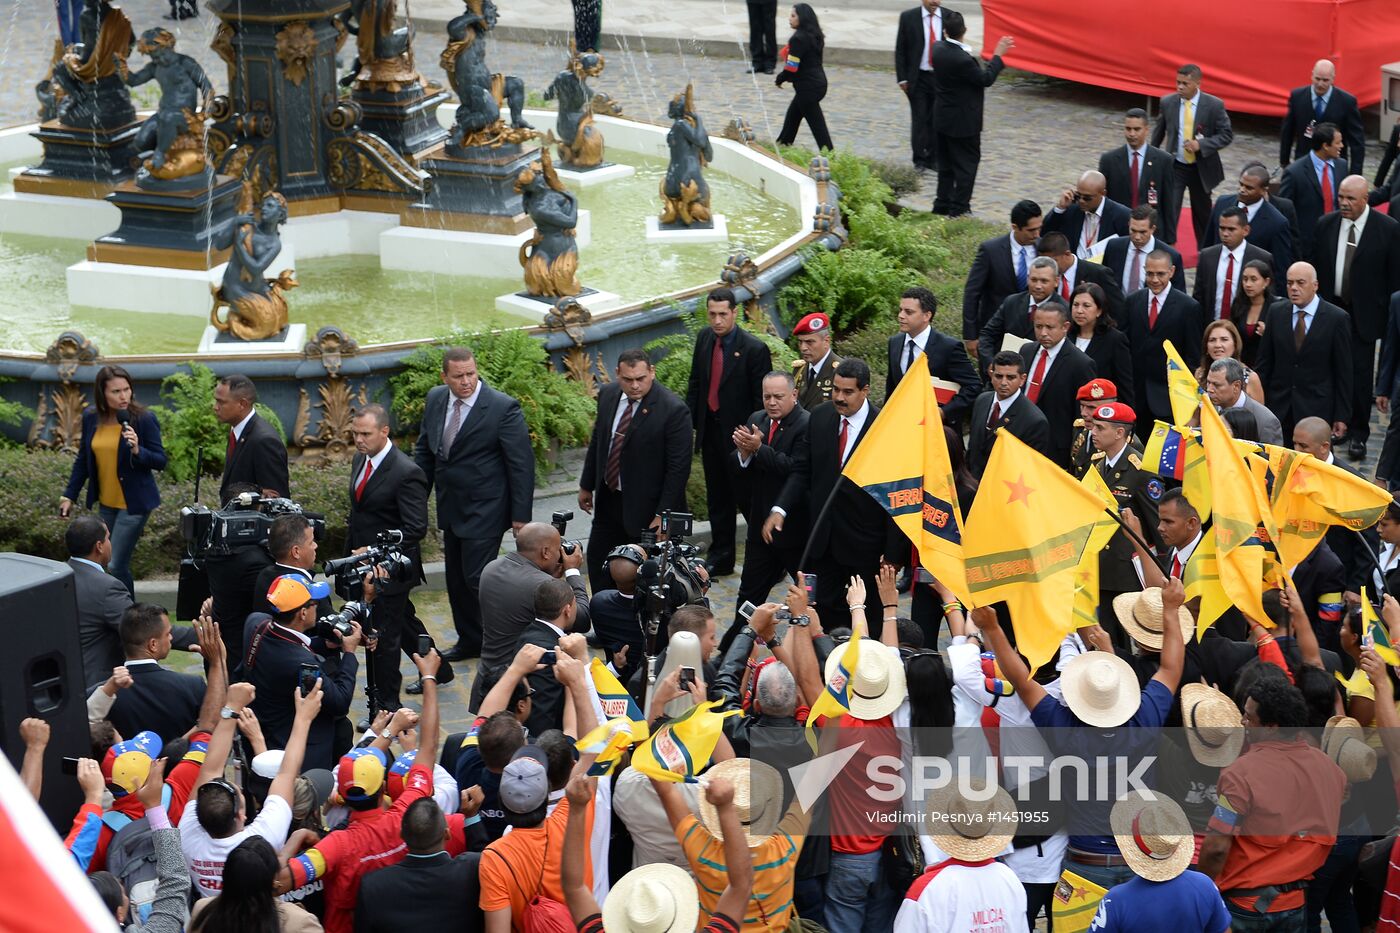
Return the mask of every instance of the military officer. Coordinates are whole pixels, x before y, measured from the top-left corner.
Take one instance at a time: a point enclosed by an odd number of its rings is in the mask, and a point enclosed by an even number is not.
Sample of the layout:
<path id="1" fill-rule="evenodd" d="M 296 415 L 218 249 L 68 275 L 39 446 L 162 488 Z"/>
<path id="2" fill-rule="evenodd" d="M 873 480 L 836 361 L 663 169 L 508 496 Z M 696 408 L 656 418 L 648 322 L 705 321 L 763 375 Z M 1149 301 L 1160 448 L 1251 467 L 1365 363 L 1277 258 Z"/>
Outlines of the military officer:
<path id="1" fill-rule="evenodd" d="M 1158 476 L 1143 469 L 1141 459 L 1142 451 L 1132 438 L 1137 413 L 1121 401 L 1099 405 L 1093 412 L 1090 430 L 1096 451 L 1090 457 L 1091 468 L 1099 470 L 1120 511 L 1130 508 L 1140 522 L 1149 545 L 1160 549 L 1161 543 L 1157 528 L 1159 503 L 1165 491 L 1164 483 Z M 1130 648 L 1131 642 L 1117 619 L 1112 606 L 1113 597 L 1122 593 L 1142 590 L 1142 584 L 1133 563 L 1134 545 L 1123 530 L 1119 529 L 1100 554 L 1100 624 L 1111 636 L 1116 647 Z"/>
<path id="2" fill-rule="evenodd" d="M 832 351 L 831 325 L 828 316 L 820 312 L 813 312 L 798 321 L 792 332 L 798 343 L 800 359 L 791 363 L 800 405 L 808 411 L 830 399 L 836 367 L 843 360 Z"/>
<path id="3" fill-rule="evenodd" d="M 1071 465 L 1076 476 L 1083 476 L 1089 465 L 1091 456 L 1095 450 L 1090 429 L 1094 410 L 1105 404 L 1117 401 L 1117 387 L 1111 380 L 1100 378 L 1091 381 L 1080 387 L 1076 395 L 1081 415 L 1074 423 L 1074 432 L 1071 449 Z"/>

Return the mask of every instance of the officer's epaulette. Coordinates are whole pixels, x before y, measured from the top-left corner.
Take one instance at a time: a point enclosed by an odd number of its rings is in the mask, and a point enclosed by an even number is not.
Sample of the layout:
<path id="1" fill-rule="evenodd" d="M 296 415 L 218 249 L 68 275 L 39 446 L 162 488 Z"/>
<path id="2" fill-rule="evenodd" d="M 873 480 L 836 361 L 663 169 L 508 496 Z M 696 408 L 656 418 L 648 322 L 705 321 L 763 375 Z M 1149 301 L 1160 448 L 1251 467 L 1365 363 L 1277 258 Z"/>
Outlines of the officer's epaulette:
<path id="1" fill-rule="evenodd" d="M 791 364 L 791 369 L 794 374 L 801 372 L 806 365 L 805 361 L 800 358 L 795 360 Z"/>
<path id="2" fill-rule="evenodd" d="M 1104 451 L 1095 451 L 1091 456 L 1090 460 L 1097 460 L 1105 458 L 1106 454 Z"/>
<path id="3" fill-rule="evenodd" d="M 1081 428 L 1085 426 L 1085 419 L 1081 417 L 1082 418 L 1076 418 L 1074 422 L 1074 428 Z"/>
<path id="4" fill-rule="evenodd" d="M 1141 468 L 1141 458 L 1136 454 L 1132 452 L 1128 452 L 1128 460 L 1134 468 Z"/>

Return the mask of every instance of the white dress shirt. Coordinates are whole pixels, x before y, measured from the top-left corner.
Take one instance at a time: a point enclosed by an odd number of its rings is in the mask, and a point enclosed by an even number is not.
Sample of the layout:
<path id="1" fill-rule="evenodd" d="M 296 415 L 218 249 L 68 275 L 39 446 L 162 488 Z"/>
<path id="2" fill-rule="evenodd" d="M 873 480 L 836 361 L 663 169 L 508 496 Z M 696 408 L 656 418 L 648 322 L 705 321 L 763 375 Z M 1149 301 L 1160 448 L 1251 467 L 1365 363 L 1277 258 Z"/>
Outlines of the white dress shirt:
<path id="1" fill-rule="evenodd" d="M 389 454 L 392 445 L 392 441 L 388 441 L 383 446 L 379 452 L 369 457 L 367 461 L 369 466 L 369 475 L 372 476 L 378 472 L 383 462 Z M 357 487 L 365 476 L 365 471 L 363 468 L 356 476 L 353 482 Z"/>
<path id="2" fill-rule="evenodd" d="M 1018 244 L 1013 234 L 1008 234 L 1013 274 L 1017 274 L 1019 261 L 1018 254 L 1024 254 L 1024 267 L 1028 276 L 1031 263 L 1038 255 L 1034 243 L 1027 245 Z"/>
<path id="3" fill-rule="evenodd" d="M 808 378 L 815 382 L 817 373 L 825 366 L 827 361 L 833 352 L 829 349 L 826 354 L 816 363 L 808 366 Z"/>
<path id="4" fill-rule="evenodd" d="M 631 400 L 624 394 L 619 397 L 619 400 L 611 428 L 609 447 L 609 458 L 611 454 L 611 445 L 618 441 L 617 435 L 618 427 L 630 401 Z M 636 417 L 641 400 L 637 400 L 633 405 L 632 419 Z M 619 493 L 623 487 L 621 472 L 619 470 L 618 485 Z"/>
<path id="5" fill-rule="evenodd" d="M 1021 395 L 1021 390 L 1017 389 L 1011 396 L 1004 400 L 998 399 L 994 396 L 992 403 L 992 407 L 988 409 L 988 422 L 992 422 L 992 414 L 995 410 L 997 414 L 997 420 L 1005 416 L 1009 409 Z"/>
<path id="6" fill-rule="evenodd" d="M 468 398 L 461 400 L 463 404 L 459 432 L 465 425 L 471 410 L 480 394 L 480 381 L 477 387 Z M 455 404 L 458 400 L 457 396 L 449 391 L 449 395 L 443 423 L 444 433 L 452 420 L 452 414 Z"/>
<path id="7" fill-rule="evenodd" d="M 925 328 L 917 335 L 904 334 L 905 338 L 900 350 L 899 365 L 902 373 L 907 371 L 909 363 L 909 345 L 912 340 L 916 348 L 915 359 L 925 354 L 927 344 L 932 328 L 930 326 Z"/>
<path id="8" fill-rule="evenodd" d="M 1222 317 L 1219 313 L 1219 305 L 1225 290 L 1226 274 L 1230 267 L 1229 259 L 1233 256 L 1234 260 L 1233 276 L 1230 280 L 1230 293 L 1232 297 L 1238 294 L 1239 280 L 1244 260 L 1245 245 L 1247 241 L 1243 241 L 1233 250 L 1226 250 L 1222 242 L 1222 249 L 1218 262 L 1216 276 L 1215 308 L 1209 309 L 1204 309 L 1207 313 L 1207 320 Z"/>
<path id="9" fill-rule="evenodd" d="M 931 12 L 924 6 L 921 20 L 924 48 L 920 63 L 920 71 L 933 71 L 931 60 L 932 50 L 930 41 L 931 19 L 933 23 L 932 30 L 937 39 L 943 39 L 942 7 Z"/>
<path id="10" fill-rule="evenodd" d="M 1264 202 L 1263 198 L 1260 199 L 1251 204 L 1245 204 L 1242 200 L 1236 203 L 1242 209 L 1246 211 L 1248 222 L 1253 223 L 1254 219 Z"/>
<path id="11" fill-rule="evenodd" d="M 1367 205 L 1360 216 L 1354 222 L 1342 216 L 1338 235 L 1334 273 L 1334 281 L 1336 290 L 1339 295 L 1343 281 L 1343 270 L 1345 261 L 1347 241 L 1351 228 L 1355 226 L 1355 240 L 1359 246 L 1371 210 Z"/>
<path id="12" fill-rule="evenodd" d="M 846 448 L 843 453 L 840 463 L 843 467 L 855 449 L 856 443 L 869 417 L 870 407 L 868 399 L 854 415 L 840 420 L 848 423 Z M 840 422 L 838 422 L 838 437 L 839 439 Z"/>
<path id="13" fill-rule="evenodd" d="M 1183 144 L 1186 140 L 1185 127 L 1187 104 L 1191 106 L 1193 129 L 1193 139 L 1195 133 L 1199 131 L 1199 114 L 1200 90 L 1189 101 L 1182 97 L 1178 109 L 1178 140 L 1176 150 L 1176 160 L 1185 163 L 1186 151 Z"/>
<path id="14" fill-rule="evenodd" d="M 236 441 L 241 442 L 242 433 L 256 412 L 251 410 L 248 415 L 243 418 L 240 422 L 231 429 Z"/>
<path id="15" fill-rule="evenodd" d="M 1296 328 L 1297 316 L 1300 310 L 1304 315 L 1304 334 L 1309 332 L 1320 303 L 1320 297 L 1315 295 L 1309 303 L 1301 308 L 1290 305 L 1290 329 Z"/>
<path id="16" fill-rule="evenodd" d="M 1158 247 L 1154 235 L 1141 250 L 1129 241 L 1125 256 L 1124 266 L 1121 272 L 1121 281 L 1126 289 L 1132 280 L 1131 269 L 1136 261 L 1137 268 L 1137 280 L 1140 288 L 1145 284 L 1145 263 L 1147 256 Z"/>

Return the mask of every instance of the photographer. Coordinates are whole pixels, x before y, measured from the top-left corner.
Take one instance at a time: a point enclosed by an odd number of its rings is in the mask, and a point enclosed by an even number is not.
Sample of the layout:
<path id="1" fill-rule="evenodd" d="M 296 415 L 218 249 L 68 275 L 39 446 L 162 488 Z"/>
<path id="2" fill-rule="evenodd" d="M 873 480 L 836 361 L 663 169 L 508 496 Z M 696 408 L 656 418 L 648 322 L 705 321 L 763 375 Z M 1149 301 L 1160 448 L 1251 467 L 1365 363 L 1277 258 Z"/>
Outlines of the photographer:
<path id="1" fill-rule="evenodd" d="M 279 611 L 269 602 L 268 593 L 273 581 L 280 576 L 289 575 L 300 577 L 309 585 L 313 580 L 312 570 L 316 561 L 318 545 L 312 523 L 301 513 L 280 515 L 272 521 L 268 535 L 267 548 L 275 562 L 260 572 L 254 585 L 255 600 L 252 612 L 274 615 Z M 328 585 L 324 596 L 318 600 L 318 617 L 334 613 Z"/>

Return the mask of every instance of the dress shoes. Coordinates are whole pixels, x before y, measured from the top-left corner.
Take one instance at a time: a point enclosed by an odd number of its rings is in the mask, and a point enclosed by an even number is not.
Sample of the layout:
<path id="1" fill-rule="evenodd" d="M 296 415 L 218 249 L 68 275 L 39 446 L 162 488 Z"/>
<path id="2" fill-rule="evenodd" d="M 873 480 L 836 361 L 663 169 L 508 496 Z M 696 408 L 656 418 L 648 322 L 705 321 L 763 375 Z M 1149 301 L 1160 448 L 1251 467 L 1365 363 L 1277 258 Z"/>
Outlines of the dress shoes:
<path id="1" fill-rule="evenodd" d="M 1366 442 L 1359 438 L 1353 438 L 1348 442 L 1347 449 L 1347 456 L 1353 461 L 1360 461 L 1365 458 L 1366 450 Z"/>
<path id="2" fill-rule="evenodd" d="M 458 643 L 446 651 L 440 652 L 443 660 L 449 662 L 462 661 L 467 659 L 480 657 L 480 648 L 470 648 Z"/>

